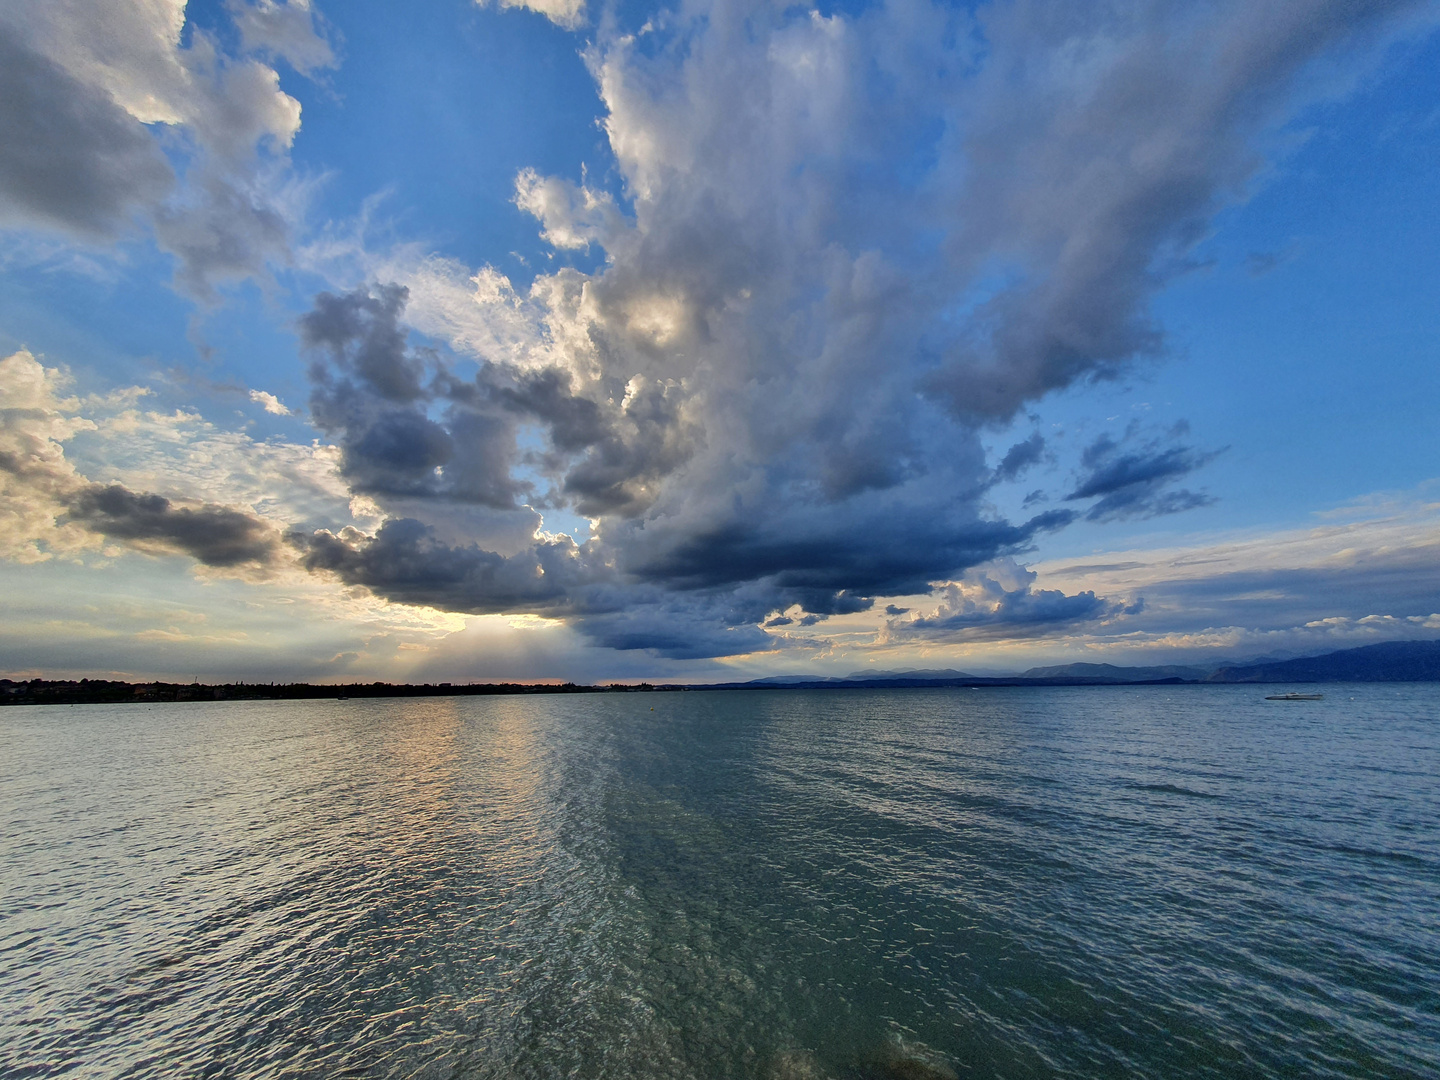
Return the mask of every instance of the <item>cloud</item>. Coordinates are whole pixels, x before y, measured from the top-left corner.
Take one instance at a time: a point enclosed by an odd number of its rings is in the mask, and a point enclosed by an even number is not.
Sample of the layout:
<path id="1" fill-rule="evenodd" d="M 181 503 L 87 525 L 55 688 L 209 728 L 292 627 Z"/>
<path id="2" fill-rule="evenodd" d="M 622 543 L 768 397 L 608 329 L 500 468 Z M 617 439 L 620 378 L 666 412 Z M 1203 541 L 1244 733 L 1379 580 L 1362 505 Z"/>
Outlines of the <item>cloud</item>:
<path id="1" fill-rule="evenodd" d="M 352 529 L 338 535 L 322 530 L 309 536 L 295 535 L 291 541 L 304 549 L 303 564 L 307 569 L 331 572 L 347 584 L 364 586 L 391 600 L 469 613 L 543 612 L 567 606 L 567 586 L 585 574 L 575 544 L 566 539 L 544 543 L 514 558 L 475 546 L 452 547 L 438 540 L 429 526 L 410 519 L 393 519 L 385 522 L 373 537 Z"/>
<path id="2" fill-rule="evenodd" d="M 23 563 L 46 562 L 58 551 L 69 552 L 95 545 L 93 536 L 77 525 L 57 524 L 60 497 L 84 482 L 64 456 L 63 442 L 95 424 L 72 415 L 76 401 L 62 397 L 66 382 L 59 371 L 45 369 L 28 351 L 22 350 L 0 360 L 0 556 Z"/>
<path id="3" fill-rule="evenodd" d="M 1214 537 L 1197 537 L 1182 546 L 1148 550 L 1111 552 L 1086 563 L 1049 562 L 1034 566 L 1043 581 L 1061 589 L 1144 594 L 1144 612 L 1124 621 L 1124 634 L 1109 644 L 1137 649 L 1180 650 L 1199 656 L 1224 650 L 1232 657 L 1310 649 L 1340 648 L 1369 641 L 1428 636 L 1432 613 L 1440 609 L 1440 524 L 1433 492 L 1421 491 L 1407 497 L 1362 503 L 1313 527 Z"/>
<path id="4" fill-rule="evenodd" d="M 174 175 L 149 132 L 102 90 L 80 82 L 51 60 L 28 47 L 10 27 L 0 24 L 0 161 L 0 224 L 14 226 L 37 221 L 91 238 L 112 235 L 140 211 L 151 209 L 166 197 L 174 183 Z"/>
<path id="5" fill-rule="evenodd" d="M 183 193 L 157 213 L 153 227 L 162 248 L 178 258 L 176 282 L 190 294 L 204 300 L 215 301 L 219 284 L 264 274 L 268 261 L 286 259 L 290 225 L 283 210 L 272 203 L 259 185 L 249 185 L 208 166 L 201 166 L 191 177 Z"/>
<path id="6" fill-rule="evenodd" d="M 561 619 L 604 646 L 698 656 L 776 647 L 762 622 L 843 620 L 942 583 L 940 605 L 912 633 L 975 635 L 1105 621 L 1121 601 L 965 576 L 1079 516 L 1064 508 L 1016 522 L 996 517 L 984 500 L 995 481 L 1018 479 L 1046 453 L 1037 433 L 988 466 L 981 435 L 1055 389 L 1117 374 L 1165 349 L 1149 298 L 1184 269 L 1218 210 L 1243 198 L 1265 169 L 1264 143 L 1326 89 L 1303 79 L 1321 61 L 1359 69 L 1385 40 L 1428 26 L 1416 4 L 1298 0 L 1281 6 L 1118 3 L 1101 13 L 1057 2 L 998 4 L 978 12 L 928 2 L 831 13 L 708 2 L 673 11 L 633 34 L 607 22 L 586 51 L 615 165 L 607 180 L 519 171 L 514 202 L 558 254 L 590 250 L 592 271 L 563 266 L 519 288 L 499 271 L 406 252 L 362 259 L 364 275 L 320 294 L 298 328 L 310 362 L 312 418 L 336 448 L 339 477 L 376 515 L 364 531 L 277 510 L 307 568 L 398 602 L 470 612 L 530 611 Z M 181 1 L 94 3 L 23 6 L 5 18 L 36 79 L 65 97 L 66 124 L 94 123 L 117 139 L 117 184 L 93 161 L 76 198 L 45 211 L 21 167 L 13 207 L 33 220 L 113 230 L 133 209 L 148 213 L 184 287 L 208 300 L 219 286 L 285 261 L 303 193 L 290 179 L 288 155 L 301 115 L 264 55 L 313 72 L 334 59 L 304 2 L 233 4 L 240 55 L 186 23 Z M 254 542 L 221 502 L 122 481 L 97 486 L 55 455 L 69 412 L 26 419 L 25 470 L 6 480 L 62 508 L 51 527 L 222 559 Z M 1091 444 L 1071 498 L 1095 521 L 1171 512 L 1210 498 L 1174 486 L 1211 455 L 1140 433 Z M 165 126 L 183 177 L 168 197 L 158 172 L 140 184 L 142 152 L 116 108 L 137 125 Z M 591 518 L 587 543 L 537 533 L 541 509 Z M 581 4 L 533 7 L 565 26 L 579 23 Z M 410 329 L 437 336 L 476 364 L 463 366 Z"/>
<path id="7" fill-rule="evenodd" d="M 1354 70 L 1374 61 L 1376 43 L 1429 28 L 1417 5 L 1301 0 L 1274 9 L 1227 2 L 1201 9 L 1126 2 L 1099 13 L 1060 3 L 997 4 L 978 13 L 929 3 L 831 14 L 713 2 L 672 11 L 633 34 L 607 22 L 585 54 L 603 101 L 614 181 L 520 170 L 514 200 L 558 255 L 587 250 L 601 261 L 589 272 L 565 265 L 520 288 L 492 266 L 473 270 L 411 251 L 353 258 L 371 285 L 322 295 L 300 326 L 314 357 L 312 414 L 342 448 L 344 477 L 403 529 L 306 540 L 312 566 L 396 600 L 507 612 L 523 601 L 614 647 L 676 649 L 681 628 L 708 649 L 766 647 L 761 625 L 849 618 L 891 597 L 922 595 L 1075 520 L 1079 511 L 1059 508 L 1018 522 L 997 518 L 984 500 L 996 481 L 1018 479 L 1048 452 L 1038 432 L 988 466 L 981 434 L 1055 389 L 1116 374 L 1165 348 L 1148 301 L 1180 272 L 1218 211 L 1244 198 L 1266 166 L 1263 144 L 1326 89 L 1304 77 L 1321 61 Z M 1211 498 L 1174 485 L 1214 455 L 1138 431 L 1090 446 L 1071 497 L 1093 521 L 1175 512 Z M 1056 626 L 1110 619 L 1121 602 L 1016 586 L 985 600 L 966 583 L 930 631 L 979 634 L 983 626 Z M 523 535 L 537 507 L 587 516 L 591 534 L 550 575 L 548 542 Z M 406 335 L 413 326 L 477 363 L 464 377 L 446 352 Z"/>
<path id="8" fill-rule="evenodd" d="M 1423 10 L 1419 4 L 1385 3 L 1359 6 L 1339 0 L 1294 0 L 1260 7 L 1241 3 L 1210 4 L 1202 12 L 1182 4 L 1122 3 L 1100 12 L 1052 2 L 997 4 L 980 10 L 974 31 L 984 41 L 985 61 L 959 102 L 964 119 L 943 139 L 940 158 L 965 169 L 958 191 L 946 201 L 947 247 L 959 271 L 1002 283 L 978 294 L 976 314 L 927 384 L 960 415 L 1007 417 L 1029 399 L 1082 378 L 1112 378 L 1133 358 L 1160 354 L 1165 337 L 1146 309 L 1154 290 L 1188 267 L 1188 253 L 1222 205 L 1241 199 L 1263 166 L 1258 140 L 1318 90 L 1302 77 L 1314 62 L 1353 59 L 1389 33 L 1413 33 L 1414 25 L 1397 16 Z"/>
<path id="9" fill-rule="evenodd" d="M 267 522 L 234 509 L 212 505 L 183 506 L 154 493 L 137 494 L 118 484 L 102 485 L 88 485 L 66 497 L 65 506 L 69 520 L 113 540 L 121 540 L 140 550 L 185 553 L 208 567 L 230 568 L 246 564 L 264 565 L 274 560 L 279 550 L 279 533 Z"/>
<path id="10" fill-rule="evenodd" d="M 356 492 L 372 496 L 427 498 L 477 504 L 499 510 L 514 510 L 527 485 L 511 476 L 518 455 L 513 417 L 478 394 L 452 394 L 438 417 L 431 415 L 431 400 L 445 394 L 445 385 L 425 383 L 435 359 L 410 347 L 400 320 L 408 290 L 394 285 L 357 290 L 342 296 L 322 293 L 298 325 L 303 344 L 313 353 L 311 412 L 317 426 L 338 439 L 342 454 L 341 472 Z"/>
<path id="11" fill-rule="evenodd" d="M 144 553 L 184 553 L 207 567 L 253 571 L 285 562 L 280 524 L 252 508 L 261 503 L 287 523 L 318 510 L 332 519 L 344 504 L 335 484 L 326 491 L 324 472 L 331 467 L 314 449 L 250 443 L 247 439 L 213 432 L 198 417 L 143 415 L 131 407 L 138 394 L 121 392 L 110 403 L 63 396 L 68 377 L 22 350 L 0 361 L 0 556 L 28 564 L 100 550 L 107 540 Z M 210 492 L 211 500 L 136 490 L 124 482 L 95 483 L 66 455 L 66 444 L 84 434 L 105 448 L 106 468 L 130 473 L 131 479 L 148 479 Z M 112 412 L 98 421 L 79 414 L 85 404 Z M 137 446 L 151 467 L 124 467 Z M 239 505 L 220 505 L 212 496 L 230 494 Z M 269 495 L 276 487 L 288 492 L 283 502 Z"/>
<path id="12" fill-rule="evenodd" d="M 1200 452 L 1186 445 L 1165 445 L 1166 440 L 1187 434 L 1189 428 L 1182 423 L 1163 436 L 1154 437 L 1131 449 L 1125 448 L 1140 438 L 1140 427 L 1133 422 L 1119 441 L 1108 435 L 1101 435 L 1082 452 L 1081 463 L 1084 472 L 1076 488 L 1064 497 L 1070 501 L 1099 497 L 1086 513 L 1087 519 L 1094 521 L 1150 517 L 1174 513 L 1206 505 L 1214 500 L 1208 495 L 1183 489 L 1168 491 L 1167 486 L 1213 460 L 1220 451 Z"/>
<path id="13" fill-rule="evenodd" d="M 300 74 L 310 75 L 319 70 L 337 66 L 337 59 L 330 40 L 317 24 L 317 13 L 308 0 L 258 0 L 254 3 L 247 3 L 243 0 L 227 0 L 226 6 L 240 32 L 244 49 L 250 52 L 261 52 L 285 59 Z"/>
<path id="14" fill-rule="evenodd" d="M 892 633 L 944 640 L 965 640 L 1037 637 L 1089 623 L 1140 613 L 1145 605 L 1141 599 L 1128 602 L 1105 599 L 1088 590 L 1070 596 L 1061 591 L 1032 588 L 1037 575 L 1007 559 L 967 573 L 962 579 L 944 585 L 939 606 L 930 614 L 919 616 L 908 622 L 889 624 Z"/>
<path id="15" fill-rule="evenodd" d="M 557 25 L 567 29 L 575 29 L 583 21 L 585 0 L 495 0 L 502 9 L 520 8 L 527 9 L 542 15 Z M 489 0 L 475 0 L 480 7 L 486 7 Z"/>
<path id="16" fill-rule="evenodd" d="M 741 655 L 775 649 L 779 642 L 753 625 L 731 624 L 712 613 L 697 610 L 686 598 L 673 596 L 656 601 L 630 604 L 623 610 L 583 616 L 574 623 L 587 640 L 600 647 L 623 651 L 645 650 L 661 657 L 678 660 L 693 660 Z"/>
<path id="17" fill-rule="evenodd" d="M 389 600 L 475 614 L 526 613 L 567 619 L 593 644 L 616 650 L 648 650 L 664 658 L 691 659 L 730 655 L 772 647 L 770 638 L 751 624 L 751 613 L 738 613 L 729 597 L 695 598 L 622 582 L 598 550 L 577 545 L 569 537 L 543 538 L 510 557 L 475 545 L 446 545 L 429 525 L 410 519 L 390 519 L 372 536 L 355 529 L 292 533 L 289 540 L 300 552 L 304 568 L 333 576 L 348 585 L 361 586 Z"/>
<path id="18" fill-rule="evenodd" d="M 515 201 L 517 207 L 539 220 L 544 227 L 542 237 L 548 243 L 559 249 L 588 249 L 594 241 L 604 244 L 624 235 L 625 223 L 609 193 L 586 186 L 578 186 L 555 177 L 542 177 L 532 169 L 526 168 L 517 175 Z"/>
<path id="19" fill-rule="evenodd" d="M 281 90 L 276 71 L 253 57 L 226 55 L 210 35 L 186 23 L 185 0 L 79 0 L 65 4 L 9 5 L 0 15 L 6 55 L 6 120 L 17 137 L 0 141 L 0 181 L 8 190 L 8 224 L 32 228 L 62 228 L 87 234 L 112 233 L 129 210 L 144 211 L 162 248 L 178 257 L 177 281 L 195 296 L 213 301 L 218 284 L 265 272 L 268 262 L 285 262 L 299 189 L 288 176 L 288 151 L 300 123 L 300 103 Z M 294 22 L 305 5 L 294 1 L 283 8 L 268 2 L 257 8 L 236 4 L 231 10 L 256 33 L 263 22 L 279 34 L 277 19 Z M 179 185 L 155 142 L 158 133 L 184 167 Z M 279 54 L 278 39 L 262 42 L 251 35 L 254 46 Z M 37 187 L 49 175 L 54 182 L 49 192 Z M 289 53 L 303 57 L 294 34 Z"/>
<path id="20" fill-rule="evenodd" d="M 290 416 L 292 411 L 280 401 L 277 396 L 268 392 L 253 389 L 248 392 L 251 401 L 261 405 L 266 413 L 282 416 Z"/>
<path id="21" fill-rule="evenodd" d="M 1043 459 L 1045 451 L 1045 439 L 1037 432 L 1026 439 L 1011 446 L 995 469 L 994 478 L 997 482 L 1014 481 L 1033 465 L 1038 463 Z"/>

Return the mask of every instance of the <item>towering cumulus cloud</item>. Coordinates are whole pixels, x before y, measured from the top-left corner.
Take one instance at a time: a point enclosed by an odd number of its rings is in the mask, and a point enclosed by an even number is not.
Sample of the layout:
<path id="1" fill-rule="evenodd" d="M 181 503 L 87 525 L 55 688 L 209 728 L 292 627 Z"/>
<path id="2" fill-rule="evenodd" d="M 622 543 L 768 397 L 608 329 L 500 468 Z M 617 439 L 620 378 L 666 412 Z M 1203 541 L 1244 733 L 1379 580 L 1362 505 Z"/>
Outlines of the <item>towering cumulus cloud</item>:
<path id="1" fill-rule="evenodd" d="M 323 294 L 301 328 L 313 357 L 315 419 L 342 444 L 346 477 L 390 516 L 378 533 L 295 537 L 308 564 L 392 598 L 468 611 L 537 610 L 572 619 L 596 642 L 689 656 L 764 648 L 762 621 L 866 611 L 878 598 L 927 592 L 1086 513 L 1095 520 L 1173 511 L 1204 499 L 1165 488 L 1205 460 L 1187 448 L 1094 446 L 1065 508 L 1013 523 L 985 512 L 985 492 L 1043 457 L 1038 437 L 989 464 L 978 436 L 1052 390 L 1115 374 L 1164 348 L 1147 301 L 1185 262 L 1218 208 L 1243 197 L 1264 163 L 1265 136 L 1429 10 L 1420 5 L 1301 0 L 1280 4 L 1006 3 L 970 10 L 905 0 L 830 15 L 784 6 L 720 0 L 657 14 L 632 34 L 606 30 L 588 50 L 620 179 L 610 188 L 522 171 L 514 198 L 556 249 L 604 253 L 600 270 L 542 273 L 523 294 L 491 267 L 476 273 L 468 308 L 447 304 L 444 266 L 341 295 Z M 930 629 L 960 629 L 993 619 L 1081 619 L 1124 614 L 1106 601 L 1000 589 L 995 604 L 954 601 Z M 474 379 L 406 342 L 405 318 L 483 361 Z M 593 520 L 587 543 L 535 532 L 538 513 L 561 507 Z"/>

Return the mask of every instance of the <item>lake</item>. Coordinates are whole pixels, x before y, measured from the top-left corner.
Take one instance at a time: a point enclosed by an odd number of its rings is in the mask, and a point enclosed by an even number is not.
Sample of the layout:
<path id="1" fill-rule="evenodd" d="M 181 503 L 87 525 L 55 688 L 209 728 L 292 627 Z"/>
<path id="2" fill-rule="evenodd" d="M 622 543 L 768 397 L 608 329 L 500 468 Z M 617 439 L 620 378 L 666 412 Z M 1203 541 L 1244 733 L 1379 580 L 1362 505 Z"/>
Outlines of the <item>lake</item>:
<path id="1" fill-rule="evenodd" d="M 684 692 L 490 698 L 21 707 L 0 710 L 0 1067 L 1 1076 L 762 1078 L 772 1080 L 968 1077 L 1433 1077 L 1440 1075 L 1440 685 L 1327 686 L 1323 702 L 1265 702 L 1266 686 Z"/>

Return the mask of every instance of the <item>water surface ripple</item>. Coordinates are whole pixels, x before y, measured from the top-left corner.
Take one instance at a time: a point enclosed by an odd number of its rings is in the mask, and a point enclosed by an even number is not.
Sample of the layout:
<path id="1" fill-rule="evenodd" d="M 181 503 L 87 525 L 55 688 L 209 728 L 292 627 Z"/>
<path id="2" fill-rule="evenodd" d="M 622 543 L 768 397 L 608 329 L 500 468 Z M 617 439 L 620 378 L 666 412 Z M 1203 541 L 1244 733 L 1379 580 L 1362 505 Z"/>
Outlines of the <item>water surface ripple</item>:
<path id="1" fill-rule="evenodd" d="M 587 696 L 11 708 L 0 719 L 0 1076 L 764 1078 L 790 1080 L 944 1077 L 1437 1077 L 1440 1056 L 1440 685 L 1332 688 L 1323 702 L 1266 702 L 1257 687 L 725 692 Z"/>

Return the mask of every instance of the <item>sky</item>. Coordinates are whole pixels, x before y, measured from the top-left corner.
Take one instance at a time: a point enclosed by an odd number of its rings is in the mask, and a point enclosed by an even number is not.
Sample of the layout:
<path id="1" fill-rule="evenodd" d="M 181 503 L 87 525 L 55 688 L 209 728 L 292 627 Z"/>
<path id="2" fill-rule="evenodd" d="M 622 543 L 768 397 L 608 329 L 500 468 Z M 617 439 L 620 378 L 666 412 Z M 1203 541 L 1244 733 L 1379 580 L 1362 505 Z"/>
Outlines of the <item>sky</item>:
<path id="1" fill-rule="evenodd" d="M 1440 4 L 1429 2 L 882 2 L 821 5 L 689 0 L 671 6 L 588 0 L 205 0 L 0 0 L 0 675 L 275 681 L 716 681 L 782 675 L 949 668 L 985 674 L 1058 663 L 1207 664 L 1318 653 L 1386 640 L 1440 639 Z"/>

